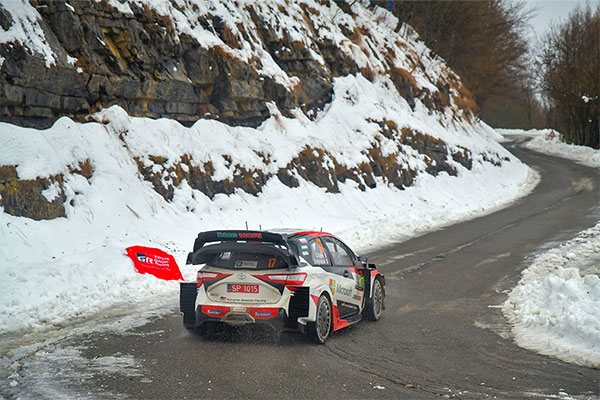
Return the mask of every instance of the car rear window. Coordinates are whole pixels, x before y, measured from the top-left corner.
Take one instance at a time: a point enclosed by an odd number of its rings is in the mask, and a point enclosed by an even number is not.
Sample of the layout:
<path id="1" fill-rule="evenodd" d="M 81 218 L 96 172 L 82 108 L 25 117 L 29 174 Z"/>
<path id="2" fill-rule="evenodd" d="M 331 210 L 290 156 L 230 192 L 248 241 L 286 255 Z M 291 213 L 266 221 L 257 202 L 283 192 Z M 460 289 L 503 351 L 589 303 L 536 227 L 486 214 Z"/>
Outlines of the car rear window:
<path id="1" fill-rule="evenodd" d="M 241 252 L 225 251 L 220 253 L 216 253 L 211 261 L 206 264 L 217 268 L 233 269 L 253 269 L 260 270 L 271 269 L 286 268 L 289 266 L 283 258 L 269 254 L 254 253 L 248 252 Z"/>

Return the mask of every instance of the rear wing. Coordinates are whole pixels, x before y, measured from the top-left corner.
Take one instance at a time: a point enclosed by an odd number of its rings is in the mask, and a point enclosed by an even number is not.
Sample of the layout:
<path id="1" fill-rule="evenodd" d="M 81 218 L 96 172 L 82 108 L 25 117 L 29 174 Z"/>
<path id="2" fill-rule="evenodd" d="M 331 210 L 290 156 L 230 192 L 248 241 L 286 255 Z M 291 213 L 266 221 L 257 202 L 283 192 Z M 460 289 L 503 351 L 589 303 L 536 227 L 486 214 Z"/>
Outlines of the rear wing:
<path id="1" fill-rule="evenodd" d="M 207 243 L 212 242 L 238 241 L 265 242 L 283 245 L 287 245 L 287 240 L 283 235 L 270 232 L 254 231 L 245 231 L 226 230 L 222 231 L 208 231 L 199 233 L 194 244 L 193 252 L 195 252 L 201 248 Z"/>
<path id="2" fill-rule="evenodd" d="M 202 250 L 207 243 L 218 242 L 226 243 L 227 242 L 257 242 L 267 244 L 273 244 L 287 247 L 289 254 L 284 254 L 281 250 L 277 251 L 282 255 L 285 255 L 289 260 L 289 265 L 298 265 L 296 257 L 292 252 L 292 249 L 287 240 L 287 235 L 284 235 L 270 232 L 256 231 L 246 231 L 225 230 L 221 231 L 209 231 L 199 233 L 194 243 L 193 251 L 188 254 L 187 260 L 186 264 L 192 264 L 196 255 L 202 253 Z M 216 246 L 208 246 L 216 250 Z"/>

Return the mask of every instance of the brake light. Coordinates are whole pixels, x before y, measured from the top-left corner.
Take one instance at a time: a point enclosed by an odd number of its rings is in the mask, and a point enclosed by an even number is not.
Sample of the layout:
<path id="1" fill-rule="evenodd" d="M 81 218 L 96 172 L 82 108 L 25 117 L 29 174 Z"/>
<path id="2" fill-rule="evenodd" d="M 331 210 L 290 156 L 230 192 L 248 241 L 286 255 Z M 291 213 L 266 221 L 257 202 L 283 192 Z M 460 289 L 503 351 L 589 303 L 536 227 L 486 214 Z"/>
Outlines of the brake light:
<path id="1" fill-rule="evenodd" d="M 287 275 L 265 275 L 264 277 L 268 280 L 270 281 L 279 283 L 285 285 L 286 283 Z"/>
<path id="2" fill-rule="evenodd" d="M 268 275 L 264 275 L 268 280 L 286 285 L 299 286 L 303 284 L 307 277 L 307 273 L 300 273 L 296 274 L 286 274 Z"/>
<path id="3" fill-rule="evenodd" d="M 221 279 L 232 275 L 230 274 L 224 274 L 212 272 L 204 272 L 201 270 L 197 272 L 197 284 L 200 285 L 207 281 Z"/>
<path id="4" fill-rule="evenodd" d="M 291 285 L 298 286 L 303 285 L 307 277 L 307 273 L 301 273 L 297 274 L 292 274 L 288 275 L 286 283 L 286 285 Z"/>

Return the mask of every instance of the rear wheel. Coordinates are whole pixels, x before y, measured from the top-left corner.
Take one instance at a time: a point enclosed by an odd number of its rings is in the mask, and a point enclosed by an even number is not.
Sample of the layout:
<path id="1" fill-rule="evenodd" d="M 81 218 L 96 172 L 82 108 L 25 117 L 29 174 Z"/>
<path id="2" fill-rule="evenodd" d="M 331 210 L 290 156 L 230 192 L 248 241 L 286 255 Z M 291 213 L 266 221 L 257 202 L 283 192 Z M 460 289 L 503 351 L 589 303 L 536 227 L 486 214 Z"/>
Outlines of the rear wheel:
<path id="1" fill-rule="evenodd" d="M 366 302 L 364 314 L 366 318 L 372 321 L 376 321 L 380 319 L 383 308 L 384 296 L 384 291 L 382 281 L 380 278 L 376 278 L 374 281 L 372 290 L 373 294 Z"/>
<path id="2" fill-rule="evenodd" d="M 323 344 L 327 339 L 331 331 L 332 323 L 332 309 L 330 300 L 325 294 L 321 295 L 317 304 L 316 321 L 307 324 L 308 332 L 309 335 L 314 342 L 318 344 Z"/>

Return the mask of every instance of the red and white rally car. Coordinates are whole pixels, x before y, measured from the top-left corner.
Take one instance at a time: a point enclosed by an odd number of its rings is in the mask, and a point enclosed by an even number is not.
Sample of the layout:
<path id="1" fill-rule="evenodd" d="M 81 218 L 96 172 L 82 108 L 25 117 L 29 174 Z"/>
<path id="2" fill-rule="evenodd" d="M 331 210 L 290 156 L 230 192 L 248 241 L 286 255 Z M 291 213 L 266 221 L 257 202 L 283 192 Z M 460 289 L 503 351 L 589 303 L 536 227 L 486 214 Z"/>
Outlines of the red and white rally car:
<path id="1" fill-rule="evenodd" d="M 196 282 L 181 282 L 180 305 L 185 327 L 206 332 L 213 331 L 218 324 L 239 325 L 254 323 L 264 323 L 276 330 L 287 328 L 298 328 L 304 331 L 317 343 L 324 343 L 332 332 L 358 322 L 364 317 L 375 321 L 379 319 L 384 308 L 385 279 L 373 264 L 368 264 L 366 257 L 359 257 L 339 239 L 329 233 L 309 231 L 226 231 L 201 232 L 194 243 L 193 252 L 189 253 L 187 263 L 202 265 L 198 271 Z"/>

